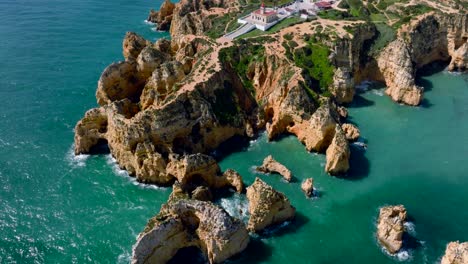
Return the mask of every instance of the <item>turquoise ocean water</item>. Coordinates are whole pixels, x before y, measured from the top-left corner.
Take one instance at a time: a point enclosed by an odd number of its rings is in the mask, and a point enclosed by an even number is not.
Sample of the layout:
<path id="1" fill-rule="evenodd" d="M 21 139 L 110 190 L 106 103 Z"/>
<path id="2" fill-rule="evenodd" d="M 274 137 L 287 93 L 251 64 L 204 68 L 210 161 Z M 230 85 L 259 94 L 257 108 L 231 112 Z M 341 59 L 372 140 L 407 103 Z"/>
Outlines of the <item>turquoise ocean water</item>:
<path id="1" fill-rule="evenodd" d="M 136 236 L 169 195 L 171 189 L 140 185 L 117 168 L 109 155 L 85 156 L 74 157 L 72 153 L 73 127 L 87 109 L 96 106 L 94 95 L 97 81 L 103 69 L 111 62 L 122 59 L 121 42 L 126 31 L 134 31 L 153 41 L 168 34 L 153 31 L 144 21 L 149 9 L 159 7 L 159 1 L 89 0 L 0 0 L 0 263 L 127 263 Z M 254 238 L 245 253 L 230 262 L 235 263 L 362 263 L 435 263 L 443 253 L 447 242 L 455 240 L 468 241 L 468 76 L 455 75 L 442 71 L 420 80 L 428 88 L 423 107 L 411 108 L 392 103 L 379 89 L 359 94 L 350 110 L 351 121 L 358 125 L 369 148 L 365 152 L 354 146 L 350 180 L 333 178 L 323 172 L 324 156 L 307 153 L 294 136 L 268 143 L 263 135 L 227 156 L 220 163 L 223 169 L 234 168 L 243 175 L 247 184 L 259 176 L 286 194 L 299 211 L 296 221 Z M 405 203 L 411 217 L 409 242 L 406 251 L 394 257 L 386 255 L 376 243 L 374 237 L 376 216 L 380 205 Z M 269 153 L 292 170 L 296 180 L 288 185 L 277 176 L 255 175 L 252 169 Z M 300 181 L 307 177 L 314 177 L 319 197 L 315 199 L 306 199 L 300 190 Z M 229 211 L 239 215 L 239 208 L 245 208 L 245 200 L 234 196 L 217 201 Z"/>

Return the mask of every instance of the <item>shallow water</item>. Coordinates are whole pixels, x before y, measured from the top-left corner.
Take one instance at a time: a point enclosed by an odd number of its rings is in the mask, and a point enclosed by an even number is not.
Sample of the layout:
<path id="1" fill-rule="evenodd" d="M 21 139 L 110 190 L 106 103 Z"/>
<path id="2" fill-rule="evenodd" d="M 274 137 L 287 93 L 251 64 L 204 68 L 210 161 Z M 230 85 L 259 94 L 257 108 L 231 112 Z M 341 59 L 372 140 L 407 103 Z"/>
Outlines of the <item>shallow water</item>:
<path id="1" fill-rule="evenodd" d="M 168 35 L 152 31 L 150 25 L 144 23 L 148 10 L 160 6 L 158 1 L 32 0 L 0 1 L 0 136 L 0 263 L 127 263 L 132 245 L 148 219 L 157 212 L 171 190 L 138 184 L 117 167 L 110 155 L 76 156 L 72 155 L 73 127 L 86 110 L 97 105 L 94 95 L 99 74 L 109 63 L 121 59 L 121 41 L 126 31 L 132 30 L 152 40 Z M 274 228 L 262 236 L 256 236 L 246 252 L 231 262 L 236 263 L 326 263 L 394 263 L 400 260 L 384 253 L 374 239 L 375 221 L 379 207 L 386 204 L 405 203 L 412 220 L 414 238 L 406 255 L 409 263 L 434 263 L 442 255 L 446 242 L 454 240 L 468 240 L 467 220 L 468 166 L 468 87 L 466 75 L 457 75 L 441 72 L 421 80 L 428 89 L 423 107 L 413 108 L 394 104 L 379 91 L 373 90 L 358 96 L 356 102 L 350 109 L 351 121 L 357 124 L 368 146 L 367 152 L 353 146 L 352 169 L 349 180 L 330 177 L 323 172 L 324 156 L 308 153 L 294 137 L 285 137 L 278 141 L 267 143 L 264 134 L 240 150 L 224 158 L 221 163 L 222 169 L 233 168 L 241 173 L 248 184 L 258 176 L 286 194 L 298 211 L 297 219 L 285 226 Z M 279 176 L 256 175 L 252 169 L 269 153 L 291 169 L 297 181 L 287 184 Z M 245 200 L 234 197 L 218 202 L 245 219 Z M 313 176 L 319 197 L 307 200 L 300 190 L 300 181 Z"/>

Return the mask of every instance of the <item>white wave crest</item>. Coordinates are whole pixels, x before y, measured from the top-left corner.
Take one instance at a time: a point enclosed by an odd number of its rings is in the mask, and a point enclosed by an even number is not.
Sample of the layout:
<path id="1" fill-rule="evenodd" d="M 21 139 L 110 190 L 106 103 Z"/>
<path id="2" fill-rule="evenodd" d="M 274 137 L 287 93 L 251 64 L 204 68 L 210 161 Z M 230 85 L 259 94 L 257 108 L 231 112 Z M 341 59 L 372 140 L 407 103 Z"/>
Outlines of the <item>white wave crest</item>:
<path id="1" fill-rule="evenodd" d="M 152 25 L 151 26 L 155 25 L 155 23 L 147 20 L 144 20 L 143 22 L 148 25 Z"/>
<path id="2" fill-rule="evenodd" d="M 80 167 L 84 167 L 86 164 L 86 160 L 91 156 L 87 154 L 83 154 L 75 155 L 74 150 L 74 145 L 72 145 L 66 155 L 66 159 L 70 166 L 75 168 Z"/>
<path id="3" fill-rule="evenodd" d="M 234 217 L 242 220 L 247 223 L 249 216 L 249 209 L 248 202 L 245 196 L 236 193 L 232 196 L 227 198 L 221 198 L 218 203 L 218 204 L 226 210 L 229 214 L 230 215 Z"/>
<path id="4" fill-rule="evenodd" d="M 406 222 L 405 221 L 404 226 L 406 230 L 411 236 L 416 237 L 417 233 L 416 234 L 415 224 L 411 222 Z"/>

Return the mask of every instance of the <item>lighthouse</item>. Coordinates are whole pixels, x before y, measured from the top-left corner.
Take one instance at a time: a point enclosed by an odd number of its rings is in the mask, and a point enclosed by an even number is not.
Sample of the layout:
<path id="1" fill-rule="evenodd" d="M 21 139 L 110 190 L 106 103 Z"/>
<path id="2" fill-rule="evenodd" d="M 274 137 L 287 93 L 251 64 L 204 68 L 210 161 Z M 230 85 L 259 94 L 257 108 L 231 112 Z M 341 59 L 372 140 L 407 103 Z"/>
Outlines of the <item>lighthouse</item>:
<path id="1" fill-rule="evenodd" d="M 260 12 L 263 16 L 265 13 L 265 6 L 264 1 L 262 1 L 260 11 Z"/>

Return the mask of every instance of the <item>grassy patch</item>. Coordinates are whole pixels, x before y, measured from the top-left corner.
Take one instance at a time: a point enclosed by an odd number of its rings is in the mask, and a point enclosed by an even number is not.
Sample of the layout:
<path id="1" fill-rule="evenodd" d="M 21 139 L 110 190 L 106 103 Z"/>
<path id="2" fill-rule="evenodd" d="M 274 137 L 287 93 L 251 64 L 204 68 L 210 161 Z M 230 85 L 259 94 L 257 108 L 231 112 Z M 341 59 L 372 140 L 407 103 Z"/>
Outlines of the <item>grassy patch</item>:
<path id="1" fill-rule="evenodd" d="M 222 63 L 229 64 L 232 69 L 237 73 L 241 80 L 245 88 L 251 91 L 254 96 L 255 92 L 253 85 L 251 81 L 247 75 L 249 66 L 254 62 L 260 62 L 264 61 L 265 57 L 264 58 L 265 49 L 262 44 L 260 44 L 250 41 L 242 40 L 238 41 L 237 45 L 222 49 L 219 53 L 219 58 Z"/>
<path id="2" fill-rule="evenodd" d="M 396 33 L 394 29 L 387 25 L 383 23 L 376 23 L 375 25 L 378 32 L 378 36 L 375 40 L 370 49 L 370 54 L 373 55 L 377 54 L 381 50 L 385 47 L 392 41 L 396 39 Z"/>
<path id="3" fill-rule="evenodd" d="M 311 82 L 312 89 L 317 92 L 323 94 L 328 92 L 328 87 L 332 84 L 333 80 L 334 72 L 334 68 L 329 60 L 330 51 L 326 46 L 320 43 L 314 42 L 312 38 L 304 48 L 296 49 L 294 52 L 294 61 L 297 66 L 303 69 L 303 74 L 310 78 Z"/>

